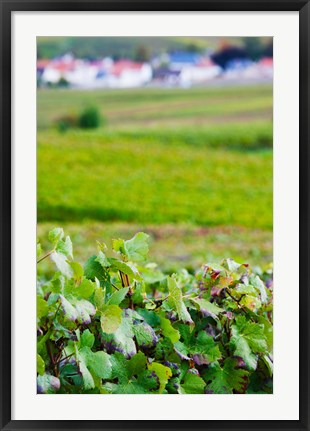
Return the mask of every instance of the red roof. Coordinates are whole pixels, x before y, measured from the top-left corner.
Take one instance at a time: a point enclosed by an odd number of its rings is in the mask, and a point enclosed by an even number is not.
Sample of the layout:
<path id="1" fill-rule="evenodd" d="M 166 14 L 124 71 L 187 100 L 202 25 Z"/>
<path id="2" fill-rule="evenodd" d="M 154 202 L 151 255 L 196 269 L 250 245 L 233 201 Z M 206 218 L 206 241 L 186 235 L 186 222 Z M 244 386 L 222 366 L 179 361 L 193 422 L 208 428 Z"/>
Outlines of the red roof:
<path id="1" fill-rule="evenodd" d="M 48 65 L 50 62 L 50 60 L 46 59 L 41 59 L 37 61 L 37 68 L 39 69 L 43 69 L 48 66 Z"/>
<path id="2" fill-rule="evenodd" d="M 130 60 L 119 60 L 114 63 L 111 68 L 111 72 L 112 74 L 117 76 L 121 75 L 124 71 L 129 70 L 139 70 L 143 67 L 143 63 L 140 63 L 134 62 Z"/>
<path id="3" fill-rule="evenodd" d="M 52 68 L 57 70 L 61 72 L 66 72 L 74 70 L 77 62 L 75 60 L 67 61 L 60 60 L 56 60 L 51 63 Z"/>
<path id="4" fill-rule="evenodd" d="M 259 61 L 260 66 L 261 65 L 267 67 L 273 67 L 273 58 L 267 57 L 265 57 L 263 58 Z"/>
<path id="5" fill-rule="evenodd" d="M 197 66 L 200 67 L 210 67 L 215 65 L 215 63 L 208 57 L 204 57 L 206 58 L 201 58 L 198 63 Z"/>

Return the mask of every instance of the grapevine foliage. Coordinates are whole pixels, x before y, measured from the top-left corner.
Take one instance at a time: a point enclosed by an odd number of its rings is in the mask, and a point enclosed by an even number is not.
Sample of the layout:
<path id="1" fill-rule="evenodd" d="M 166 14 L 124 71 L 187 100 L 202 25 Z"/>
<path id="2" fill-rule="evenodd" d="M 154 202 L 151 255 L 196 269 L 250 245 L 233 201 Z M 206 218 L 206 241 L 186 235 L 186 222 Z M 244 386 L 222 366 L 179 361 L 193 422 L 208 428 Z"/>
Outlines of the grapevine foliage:
<path id="1" fill-rule="evenodd" d="M 88 259 L 84 266 L 73 260 L 72 242 L 61 228 L 56 228 L 48 234 L 53 249 L 41 258 L 42 250 L 38 243 L 38 263 L 46 257 L 53 261 L 56 271 L 49 280 L 39 278 L 37 288 L 37 383 L 38 393 L 165 394 L 199 394 L 272 393 L 272 340 L 272 290 L 270 286 L 270 275 L 261 274 L 261 278 L 251 270 L 247 264 L 239 264 L 230 259 L 223 260 L 220 265 L 206 264 L 193 275 L 184 270 L 170 276 L 162 273 L 154 264 L 146 263 L 148 251 L 148 235 L 139 232 L 130 240 L 115 239 L 110 253 L 104 244 L 98 244 L 98 253 Z"/>

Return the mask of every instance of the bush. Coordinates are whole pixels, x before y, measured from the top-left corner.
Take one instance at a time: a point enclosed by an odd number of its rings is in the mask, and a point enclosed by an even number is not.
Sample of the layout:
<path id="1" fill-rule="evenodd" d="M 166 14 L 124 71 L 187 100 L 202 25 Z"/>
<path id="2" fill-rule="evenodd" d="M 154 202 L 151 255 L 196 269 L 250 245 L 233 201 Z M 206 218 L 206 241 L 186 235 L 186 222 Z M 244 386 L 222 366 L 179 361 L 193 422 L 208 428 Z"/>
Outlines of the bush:
<path id="1" fill-rule="evenodd" d="M 57 119 L 56 123 L 57 127 L 60 132 L 64 132 L 70 129 L 77 127 L 78 121 L 77 116 L 72 114 L 70 115 L 65 115 Z"/>
<path id="2" fill-rule="evenodd" d="M 79 117 L 78 122 L 79 127 L 85 129 L 97 128 L 100 126 L 101 122 L 101 117 L 98 108 L 94 107 L 88 107 L 82 111 Z"/>
<path id="3" fill-rule="evenodd" d="M 61 88 L 68 88 L 70 84 L 69 83 L 64 77 L 61 77 L 57 84 L 58 87 Z"/>
<path id="4" fill-rule="evenodd" d="M 245 264 L 239 264 L 230 259 L 224 260 L 221 265 L 209 264 L 203 266 L 193 275 L 184 270 L 170 276 L 165 275 L 153 264 L 144 264 L 148 251 L 148 235 L 139 232 L 130 240 L 113 240 L 113 255 L 108 253 L 105 245 L 98 243 L 98 254 L 90 257 L 83 267 L 72 259 L 72 244 L 61 228 L 56 228 L 48 235 L 53 248 L 37 262 L 49 257 L 58 269 L 50 280 L 39 280 L 37 302 L 38 341 L 37 348 L 37 380 L 39 393 L 152 394 L 207 394 L 272 393 L 272 292 L 270 276 L 264 281 Z M 43 253 L 38 243 L 38 254 Z"/>

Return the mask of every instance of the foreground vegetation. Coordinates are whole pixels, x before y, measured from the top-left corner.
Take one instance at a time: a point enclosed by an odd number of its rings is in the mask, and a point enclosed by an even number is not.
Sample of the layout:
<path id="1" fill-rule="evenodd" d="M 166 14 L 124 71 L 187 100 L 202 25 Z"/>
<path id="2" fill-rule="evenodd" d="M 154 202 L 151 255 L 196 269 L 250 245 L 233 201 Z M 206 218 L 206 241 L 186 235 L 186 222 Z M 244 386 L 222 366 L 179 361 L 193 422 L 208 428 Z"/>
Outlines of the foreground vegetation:
<path id="1" fill-rule="evenodd" d="M 272 393 L 273 358 L 272 353 L 272 279 L 270 273 L 261 274 L 261 278 L 251 270 L 247 264 L 238 264 L 231 259 L 224 260 L 220 265 L 206 264 L 193 275 L 184 270 L 172 275 L 165 275 L 153 264 L 145 264 L 148 251 L 148 235 L 139 233 L 129 240 L 115 239 L 112 246 L 113 251 L 107 250 L 106 244 L 98 243 L 97 253 L 88 259 L 84 267 L 74 260 L 71 240 L 59 227 L 49 232 L 50 249 L 46 254 L 38 243 L 38 266 L 50 258 L 57 270 L 51 278 L 42 277 L 38 279 L 37 314 L 38 336 L 37 353 L 38 393 L 153 394 L 193 394 Z"/>

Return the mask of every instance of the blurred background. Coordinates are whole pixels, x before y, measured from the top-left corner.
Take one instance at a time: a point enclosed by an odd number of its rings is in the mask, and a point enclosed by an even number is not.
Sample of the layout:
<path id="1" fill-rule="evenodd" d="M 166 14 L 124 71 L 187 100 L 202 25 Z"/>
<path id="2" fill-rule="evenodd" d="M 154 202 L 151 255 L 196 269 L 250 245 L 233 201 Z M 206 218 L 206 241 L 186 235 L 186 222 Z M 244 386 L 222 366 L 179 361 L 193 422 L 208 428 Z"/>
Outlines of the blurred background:
<path id="1" fill-rule="evenodd" d="M 37 184 L 38 236 L 46 248 L 47 231 L 60 225 L 73 240 L 76 260 L 83 262 L 96 251 L 96 240 L 110 244 L 112 238 L 129 238 L 139 230 L 151 234 L 150 259 L 158 263 L 166 272 L 183 268 L 192 269 L 208 261 L 218 261 L 226 257 L 263 267 L 272 262 L 272 149 L 273 143 L 272 120 L 272 93 L 273 59 L 272 39 L 268 38 L 126 37 L 83 38 L 77 37 L 43 37 L 37 39 L 37 139 L 38 151 Z"/>

